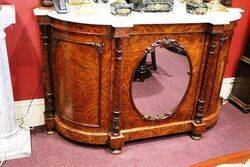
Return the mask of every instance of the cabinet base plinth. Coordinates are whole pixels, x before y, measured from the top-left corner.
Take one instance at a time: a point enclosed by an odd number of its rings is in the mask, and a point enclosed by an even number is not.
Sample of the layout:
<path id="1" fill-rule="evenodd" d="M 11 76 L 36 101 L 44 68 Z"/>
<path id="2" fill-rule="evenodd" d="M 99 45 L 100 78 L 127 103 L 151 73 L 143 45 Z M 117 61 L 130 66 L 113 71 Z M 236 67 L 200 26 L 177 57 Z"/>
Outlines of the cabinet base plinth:
<path id="1" fill-rule="evenodd" d="M 109 147 L 112 148 L 120 148 L 124 146 L 124 138 L 123 134 L 121 134 L 118 136 L 112 136 L 112 134 L 110 134 L 109 137 Z"/>
<path id="2" fill-rule="evenodd" d="M 191 139 L 198 140 L 202 139 L 202 134 L 208 127 L 212 126 L 217 122 L 220 111 L 221 104 L 218 102 L 218 106 L 215 112 L 212 114 L 203 118 L 203 123 L 197 124 L 192 120 L 180 122 L 172 123 L 150 127 L 145 127 L 130 129 L 125 129 L 121 130 L 119 136 L 113 136 L 111 132 L 98 132 L 94 131 L 80 130 L 72 126 L 65 123 L 60 116 L 56 115 L 55 118 L 55 127 L 57 132 L 70 139 L 79 142 L 91 144 L 96 144 L 107 145 L 110 149 L 110 153 L 115 154 L 119 154 L 122 152 L 122 148 L 125 142 L 139 139 L 143 139 L 167 135 L 180 133 L 187 132 L 191 132 Z"/>

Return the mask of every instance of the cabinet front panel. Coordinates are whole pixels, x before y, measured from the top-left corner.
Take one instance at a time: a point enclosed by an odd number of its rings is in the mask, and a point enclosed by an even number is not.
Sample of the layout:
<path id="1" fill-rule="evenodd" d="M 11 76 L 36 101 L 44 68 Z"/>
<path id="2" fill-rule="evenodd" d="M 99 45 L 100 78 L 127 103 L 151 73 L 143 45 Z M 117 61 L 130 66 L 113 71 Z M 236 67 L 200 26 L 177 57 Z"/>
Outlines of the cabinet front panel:
<path id="1" fill-rule="evenodd" d="M 102 61 L 101 56 L 97 48 L 94 43 L 76 43 L 68 41 L 58 40 L 56 46 L 56 70 L 57 74 L 56 77 L 57 105 L 57 110 L 59 115 L 66 120 L 76 124 L 85 126 L 94 127 L 100 127 L 101 104 L 100 106 L 101 98 L 101 89 L 100 89 L 102 81 L 101 79 L 102 75 Z"/>
<path id="2" fill-rule="evenodd" d="M 204 44 L 205 36 L 203 33 L 195 33 L 191 34 L 177 34 L 149 35 L 136 35 L 132 36 L 127 42 L 126 50 L 131 51 L 132 56 L 127 56 L 131 53 L 124 51 L 123 67 L 123 80 L 124 84 L 123 88 L 125 88 L 123 94 L 123 110 L 123 122 L 122 120 L 123 128 L 126 129 L 151 125 L 155 125 L 165 123 L 169 123 L 175 121 L 185 121 L 192 120 L 193 113 L 195 101 L 196 96 L 198 92 L 198 80 L 200 73 L 200 69 L 202 61 L 203 48 Z M 151 46 L 157 41 L 167 39 L 177 41 L 180 45 L 184 46 L 187 56 L 189 62 L 190 76 L 187 87 L 186 92 L 184 96 L 177 104 L 178 104 L 174 111 L 166 111 L 174 113 L 171 116 L 165 119 L 155 120 L 145 120 L 139 110 L 134 103 L 132 95 L 132 85 L 133 75 L 138 65 L 142 59 L 146 49 Z M 166 102 L 170 101 L 171 104 L 171 97 L 174 101 L 173 97 L 168 96 L 164 97 Z M 152 101 L 148 102 L 149 106 Z M 130 91 L 127 91 L 128 87 Z M 189 73 L 187 70 L 187 74 Z M 154 85 L 150 86 L 153 87 Z M 178 68 L 178 66 L 175 67 Z"/>

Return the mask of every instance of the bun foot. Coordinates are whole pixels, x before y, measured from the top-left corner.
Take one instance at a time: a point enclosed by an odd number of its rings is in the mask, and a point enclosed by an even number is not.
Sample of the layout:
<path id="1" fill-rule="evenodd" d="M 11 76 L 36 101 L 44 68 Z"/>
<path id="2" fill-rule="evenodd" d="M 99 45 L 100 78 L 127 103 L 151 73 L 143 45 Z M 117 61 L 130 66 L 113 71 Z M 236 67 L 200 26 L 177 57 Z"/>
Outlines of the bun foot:
<path id="1" fill-rule="evenodd" d="M 203 138 L 201 134 L 191 134 L 190 137 L 194 140 L 201 140 Z"/>
<path id="2" fill-rule="evenodd" d="M 52 135 L 57 131 L 53 130 L 45 130 L 44 133 L 48 135 Z"/>
<path id="3" fill-rule="evenodd" d="M 111 154 L 117 155 L 121 153 L 122 152 L 121 148 L 111 148 L 110 151 Z"/>

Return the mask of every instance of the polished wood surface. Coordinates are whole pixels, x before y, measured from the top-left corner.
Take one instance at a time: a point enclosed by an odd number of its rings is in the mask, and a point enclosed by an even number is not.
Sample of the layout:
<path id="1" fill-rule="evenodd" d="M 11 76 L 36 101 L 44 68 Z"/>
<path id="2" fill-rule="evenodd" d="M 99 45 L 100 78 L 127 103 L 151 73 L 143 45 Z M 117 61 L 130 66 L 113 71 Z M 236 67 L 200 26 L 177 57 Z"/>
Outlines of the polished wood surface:
<path id="1" fill-rule="evenodd" d="M 220 110 L 221 103 L 221 99 L 219 95 L 231 40 L 236 23 L 234 22 L 228 25 L 194 24 L 162 25 L 138 25 L 128 28 L 116 28 L 109 26 L 103 26 L 80 24 L 66 22 L 43 16 L 38 17 L 38 21 L 40 26 L 44 61 L 44 73 L 45 99 L 46 109 L 45 113 L 46 123 L 46 131 L 52 133 L 55 129 L 63 135 L 73 140 L 93 144 L 108 144 L 113 153 L 119 153 L 121 148 L 126 141 L 159 136 L 184 132 L 192 132 L 195 139 L 200 139 L 203 132 L 217 121 Z M 133 102 L 131 88 L 134 73 L 137 66 L 143 58 L 145 52 L 158 41 L 164 41 L 176 41 L 173 43 L 168 43 L 167 47 L 178 50 L 179 46 L 184 46 L 183 50 L 187 55 L 190 65 L 190 79 L 186 93 L 183 99 L 170 117 L 159 119 L 144 119 Z"/>
<path id="2" fill-rule="evenodd" d="M 245 150 L 247 151 L 236 152 L 238 153 L 232 153 L 232 154 L 219 157 L 208 160 L 191 166 L 192 167 L 214 167 L 218 165 L 225 164 L 239 164 L 237 163 L 245 164 L 250 158 L 250 150 Z"/>

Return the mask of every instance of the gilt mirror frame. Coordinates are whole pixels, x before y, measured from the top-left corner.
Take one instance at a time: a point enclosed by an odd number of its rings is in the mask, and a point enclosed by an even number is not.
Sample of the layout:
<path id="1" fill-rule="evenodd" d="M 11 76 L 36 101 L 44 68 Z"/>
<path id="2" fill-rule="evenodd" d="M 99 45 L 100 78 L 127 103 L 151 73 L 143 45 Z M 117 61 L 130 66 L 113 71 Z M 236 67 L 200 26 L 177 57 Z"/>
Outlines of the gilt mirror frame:
<path id="1" fill-rule="evenodd" d="M 164 120 L 171 117 L 176 111 L 183 103 L 190 87 L 190 83 L 192 76 L 192 69 L 190 57 L 189 57 L 187 52 L 184 46 L 180 44 L 180 43 L 173 39 L 167 38 L 163 38 L 162 40 L 158 40 L 154 43 L 149 46 L 149 47 L 145 49 L 144 53 L 141 57 L 137 63 L 137 65 L 133 68 L 133 72 L 130 79 L 130 86 L 129 91 L 130 95 L 130 99 L 134 108 L 139 115 L 141 116 L 142 120 L 156 121 L 163 120 Z M 134 101 L 133 97 L 132 86 L 134 81 L 133 80 L 136 70 L 138 66 L 144 57 L 146 55 L 152 52 L 156 47 L 160 47 L 166 49 L 170 51 L 181 55 L 186 56 L 186 57 L 188 61 L 190 71 L 189 74 L 189 78 L 186 90 L 183 96 L 177 106 L 171 111 L 162 115 L 158 115 L 158 114 L 152 116 L 150 115 L 146 115 L 139 111 L 139 110 Z"/>

